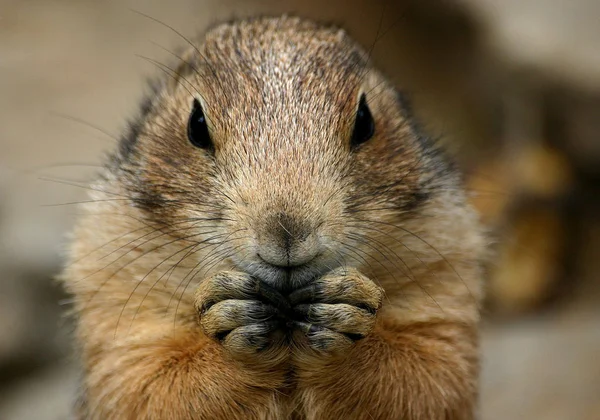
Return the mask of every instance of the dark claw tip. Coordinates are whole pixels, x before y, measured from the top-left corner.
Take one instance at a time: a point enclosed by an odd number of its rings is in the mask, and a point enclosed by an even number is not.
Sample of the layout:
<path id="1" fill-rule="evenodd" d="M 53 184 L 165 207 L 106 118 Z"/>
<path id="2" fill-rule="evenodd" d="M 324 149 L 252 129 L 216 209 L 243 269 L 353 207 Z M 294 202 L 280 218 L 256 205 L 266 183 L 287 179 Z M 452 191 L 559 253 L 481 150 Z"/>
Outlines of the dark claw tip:
<path id="1" fill-rule="evenodd" d="M 227 336 L 231 331 L 222 331 L 215 334 L 215 339 L 219 341 L 220 342 L 222 342 Z"/>
<path id="2" fill-rule="evenodd" d="M 326 330 L 324 329 L 326 328 L 316 325 L 310 325 L 310 327 L 308 331 L 308 334 L 312 334 Z"/>
<path id="3" fill-rule="evenodd" d="M 291 306 L 287 300 L 279 291 L 263 282 L 257 279 L 256 282 L 256 293 L 261 297 L 268 303 L 274 306 L 281 312 L 285 314 L 291 312 Z"/>
<path id="4" fill-rule="evenodd" d="M 311 324 L 305 322 L 293 320 L 289 320 L 287 324 L 289 328 L 294 329 L 298 329 L 303 332 L 306 333 L 310 332 Z"/>
<path id="5" fill-rule="evenodd" d="M 298 305 L 297 305 L 293 308 L 294 312 L 298 313 L 302 315 L 308 315 L 310 308 L 310 304 L 300 304 Z"/>
<path id="6" fill-rule="evenodd" d="M 353 341 L 357 341 L 363 339 L 365 335 L 353 333 L 344 333 L 344 335 L 345 335 Z"/>
<path id="7" fill-rule="evenodd" d="M 197 308 L 198 312 L 201 315 L 203 315 L 217 302 L 213 301 L 205 301 L 202 305 Z"/>

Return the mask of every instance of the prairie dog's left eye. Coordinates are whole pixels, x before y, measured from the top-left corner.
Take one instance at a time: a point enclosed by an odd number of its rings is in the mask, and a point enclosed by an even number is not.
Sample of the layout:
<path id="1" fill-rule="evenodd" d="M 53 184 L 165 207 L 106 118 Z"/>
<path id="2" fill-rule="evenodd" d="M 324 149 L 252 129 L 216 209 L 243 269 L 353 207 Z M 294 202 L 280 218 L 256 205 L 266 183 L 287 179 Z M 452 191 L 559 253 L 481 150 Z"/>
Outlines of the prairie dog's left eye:
<path id="1" fill-rule="evenodd" d="M 352 146 L 355 147 L 367 141 L 374 136 L 375 128 L 375 124 L 370 110 L 367 104 L 365 94 L 362 94 L 360 98 L 359 105 L 357 111 L 354 129 L 351 142 Z"/>
<path id="2" fill-rule="evenodd" d="M 204 149 L 212 149 L 213 145 L 208 128 L 207 122 L 202 108 L 200 102 L 196 99 L 194 99 L 191 113 L 188 122 L 187 132 L 190 142 L 195 146 Z"/>

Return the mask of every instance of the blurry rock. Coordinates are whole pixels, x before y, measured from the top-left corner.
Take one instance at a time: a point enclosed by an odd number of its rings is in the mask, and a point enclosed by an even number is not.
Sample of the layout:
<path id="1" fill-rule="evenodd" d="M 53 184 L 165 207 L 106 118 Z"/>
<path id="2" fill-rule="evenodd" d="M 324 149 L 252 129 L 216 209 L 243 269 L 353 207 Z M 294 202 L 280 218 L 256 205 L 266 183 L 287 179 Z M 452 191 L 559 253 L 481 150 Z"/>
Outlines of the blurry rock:
<path id="1" fill-rule="evenodd" d="M 74 367 L 64 364 L 59 364 L 51 368 L 39 371 L 35 376 L 25 378 L 18 381 L 9 389 L 4 390 L 0 395 L 0 418 L 4 420 L 62 420 L 71 419 L 72 396 L 77 392 L 77 373 Z"/>
<path id="2" fill-rule="evenodd" d="M 59 268 L 59 242 L 55 239 L 61 234 L 55 230 L 60 227 L 51 223 L 46 223 L 44 218 L 34 217 L 42 210 L 30 201 L 22 198 L 31 194 L 24 183 L 14 183 L 18 177 L 15 173 L 0 167 L 0 262 L 1 275 L 0 280 L 0 390 L 4 383 L 57 359 L 68 351 L 67 328 L 59 330 L 59 324 L 64 324 L 59 303 L 65 296 L 52 278 Z M 31 220 L 42 220 L 38 225 Z"/>

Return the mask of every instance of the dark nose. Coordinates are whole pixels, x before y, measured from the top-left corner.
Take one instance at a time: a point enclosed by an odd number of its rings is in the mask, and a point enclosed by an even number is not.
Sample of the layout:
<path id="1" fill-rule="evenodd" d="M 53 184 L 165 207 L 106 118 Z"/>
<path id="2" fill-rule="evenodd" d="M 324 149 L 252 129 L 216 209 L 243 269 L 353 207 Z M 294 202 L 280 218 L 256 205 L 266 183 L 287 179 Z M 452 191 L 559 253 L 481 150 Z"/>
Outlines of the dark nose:
<path id="1" fill-rule="evenodd" d="M 305 222 L 284 213 L 279 213 L 266 219 L 265 228 L 265 233 L 259 241 L 259 247 L 258 254 L 264 261 L 274 266 L 287 267 L 293 267 L 303 265 L 309 262 L 317 256 L 320 250 L 318 240 L 316 235 L 312 228 Z"/>

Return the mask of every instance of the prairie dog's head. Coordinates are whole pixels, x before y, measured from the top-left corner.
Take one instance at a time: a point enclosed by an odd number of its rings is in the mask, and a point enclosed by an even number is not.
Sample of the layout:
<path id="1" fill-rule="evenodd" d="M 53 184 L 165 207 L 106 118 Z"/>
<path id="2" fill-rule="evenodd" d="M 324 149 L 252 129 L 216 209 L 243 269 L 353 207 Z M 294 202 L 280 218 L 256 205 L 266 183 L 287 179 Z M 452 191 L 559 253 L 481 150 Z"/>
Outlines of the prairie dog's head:
<path id="1" fill-rule="evenodd" d="M 399 221 L 415 219 L 447 175 L 448 168 L 433 151 L 429 143 L 416 133 L 398 93 L 368 62 L 368 53 L 357 46 L 343 31 L 293 17 L 255 19 L 221 25 L 210 31 L 196 50 L 190 47 L 173 66 L 162 67 L 166 74 L 114 161 L 120 180 L 146 219 L 187 226 L 176 233 L 206 243 L 206 254 L 231 261 L 234 265 L 284 290 L 296 287 L 341 264 L 359 265 L 375 252 L 365 243 L 378 230 L 394 232 L 383 226 L 369 227 L 367 221 Z"/>

